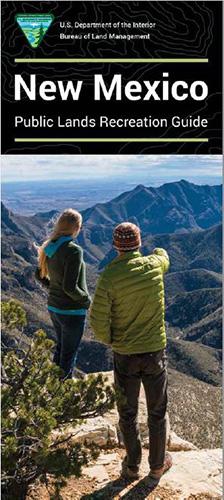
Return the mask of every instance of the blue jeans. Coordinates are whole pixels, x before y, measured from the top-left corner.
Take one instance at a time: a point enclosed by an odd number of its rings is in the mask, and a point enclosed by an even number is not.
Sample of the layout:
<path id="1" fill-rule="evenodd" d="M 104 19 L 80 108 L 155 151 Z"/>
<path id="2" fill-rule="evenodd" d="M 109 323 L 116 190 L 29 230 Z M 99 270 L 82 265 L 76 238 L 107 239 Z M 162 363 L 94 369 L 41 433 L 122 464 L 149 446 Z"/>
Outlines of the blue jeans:
<path id="1" fill-rule="evenodd" d="M 76 361 L 78 348 L 84 331 L 85 321 L 85 316 L 67 315 L 60 314 L 50 311 L 49 311 L 52 322 L 57 336 L 56 347 L 54 355 L 53 360 L 63 371 L 63 378 L 72 378 L 73 371 Z"/>

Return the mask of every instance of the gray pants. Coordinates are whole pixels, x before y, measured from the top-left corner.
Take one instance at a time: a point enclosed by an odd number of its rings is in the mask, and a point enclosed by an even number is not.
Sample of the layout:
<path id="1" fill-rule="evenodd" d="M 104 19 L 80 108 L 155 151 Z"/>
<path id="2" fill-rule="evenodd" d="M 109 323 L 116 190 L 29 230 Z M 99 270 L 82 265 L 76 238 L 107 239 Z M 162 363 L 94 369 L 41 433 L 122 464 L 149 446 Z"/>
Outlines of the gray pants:
<path id="1" fill-rule="evenodd" d="M 127 465 L 134 470 L 138 469 L 141 461 L 141 443 L 137 420 L 139 394 L 142 381 L 145 391 L 148 415 L 149 437 L 149 462 L 151 469 L 156 469 L 162 467 L 164 463 L 166 443 L 166 421 L 167 399 L 167 380 L 166 357 L 165 349 L 152 353 L 125 355 L 114 353 L 114 368 L 115 386 L 122 395 L 118 400 L 119 423 L 125 446 L 127 455 L 126 460 Z"/>

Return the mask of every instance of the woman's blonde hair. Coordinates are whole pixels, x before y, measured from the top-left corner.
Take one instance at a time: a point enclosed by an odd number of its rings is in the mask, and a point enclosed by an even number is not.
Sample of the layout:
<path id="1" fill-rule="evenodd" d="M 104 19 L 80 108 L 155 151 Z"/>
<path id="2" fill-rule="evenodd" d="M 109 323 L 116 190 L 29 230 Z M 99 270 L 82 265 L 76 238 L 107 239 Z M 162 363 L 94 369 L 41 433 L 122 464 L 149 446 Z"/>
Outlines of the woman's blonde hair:
<path id="1" fill-rule="evenodd" d="M 42 245 L 38 249 L 38 262 L 40 273 L 41 278 L 47 277 L 48 275 L 47 260 L 46 255 L 44 250 L 48 243 L 52 242 L 56 240 L 62 236 L 68 236 L 70 235 L 75 237 L 79 233 L 82 223 L 82 218 L 81 214 L 77 211 L 70 208 L 65 210 L 60 214 L 55 223 L 53 230 L 48 239 L 44 241 Z"/>

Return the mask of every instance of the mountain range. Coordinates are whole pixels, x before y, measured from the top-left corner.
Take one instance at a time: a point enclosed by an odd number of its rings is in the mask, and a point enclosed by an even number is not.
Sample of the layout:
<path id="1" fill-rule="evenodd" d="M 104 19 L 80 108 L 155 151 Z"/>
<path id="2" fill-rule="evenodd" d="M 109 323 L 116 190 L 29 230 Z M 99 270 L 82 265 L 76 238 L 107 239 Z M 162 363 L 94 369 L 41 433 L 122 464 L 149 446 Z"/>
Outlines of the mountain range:
<path id="1" fill-rule="evenodd" d="M 220 382 L 221 314 L 221 186 L 199 186 L 183 180 L 155 188 L 140 186 L 106 203 L 98 204 L 82 212 L 84 224 L 78 240 L 83 247 L 88 268 L 88 279 L 90 288 L 93 293 L 97 276 L 107 262 L 111 260 L 115 254 L 111 244 L 113 227 L 124 219 L 134 222 L 140 226 L 142 231 L 142 250 L 144 254 L 151 252 L 154 247 L 163 247 L 168 251 L 171 262 L 170 271 L 165 278 L 166 298 L 166 315 L 168 338 L 168 349 L 171 366 L 187 374 L 216 385 Z M 22 302 L 28 314 L 29 327 L 25 333 L 29 336 L 38 328 L 42 327 L 53 337 L 53 332 L 46 310 L 46 293 L 34 280 L 33 273 L 36 262 L 36 251 L 32 242 L 41 243 L 46 236 L 53 219 L 58 211 L 45 212 L 30 216 L 16 215 L 2 204 L 2 300 L 13 297 Z M 86 338 L 80 350 L 80 362 L 85 371 L 92 371 L 110 369 L 112 362 L 110 351 L 92 340 L 92 333 L 88 328 Z"/>
<path id="2" fill-rule="evenodd" d="M 131 191 L 124 193 L 109 202 L 98 204 L 82 212 L 84 224 L 82 232 L 79 239 L 81 243 L 86 250 L 86 255 L 89 261 L 94 264 L 99 263 L 110 250 L 111 246 L 112 231 L 114 226 L 125 220 L 133 222 L 140 226 L 142 231 L 142 235 L 148 239 L 152 236 L 158 234 L 175 234 L 199 231 L 207 229 L 221 222 L 221 196 L 222 198 L 221 186 L 200 186 L 181 180 L 182 181 L 165 184 L 157 188 L 151 187 L 145 187 L 140 185 Z"/>

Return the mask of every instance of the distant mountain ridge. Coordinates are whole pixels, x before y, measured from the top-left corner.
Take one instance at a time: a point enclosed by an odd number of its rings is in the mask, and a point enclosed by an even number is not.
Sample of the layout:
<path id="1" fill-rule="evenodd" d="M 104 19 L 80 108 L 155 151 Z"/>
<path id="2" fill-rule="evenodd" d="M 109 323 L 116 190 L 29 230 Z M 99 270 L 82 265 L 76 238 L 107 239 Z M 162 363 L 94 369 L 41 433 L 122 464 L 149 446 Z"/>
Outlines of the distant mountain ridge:
<path id="1" fill-rule="evenodd" d="M 150 235 L 181 233 L 204 230 L 221 222 L 222 204 L 222 195 L 221 186 L 199 186 L 183 180 L 182 181 L 165 184 L 157 188 L 150 187 L 148 188 L 140 185 L 131 191 L 122 194 L 109 202 L 98 204 L 91 208 L 84 211 L 82 215 L 84 223 L 82 232 L 79 238 L 80 242 L 86 250 L 87 257 L 90 262 L 95 263 L 101 261 L 111 248 L 112 232 L 114 226 L 123 221 L 130 221 L 136 223 L 141 228 L 143 237 L 150 241 Z"/>
<path id="2" fill-rule="evenodd" d="M 176 182 L 167 183 L 159 187 L 146 187 L 142 185 L 138 185 L 135 189 L 125 193 L 106 203 L 98 204 L 91 208 L 84 211 L 83 216 L 85 223 L 112 224 L 118 223 L 130 219 L 139 224 L 144 232 L 155 234 L 162 233 L 172 233 L 180 230 L 205 229 L 220 222 L 221 210 L 221 199 L 222 195 L 221 186 L 197 185 L 183 180 Z"/>

